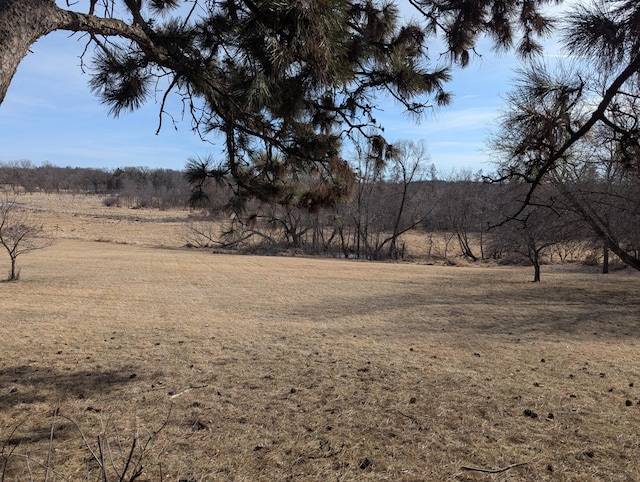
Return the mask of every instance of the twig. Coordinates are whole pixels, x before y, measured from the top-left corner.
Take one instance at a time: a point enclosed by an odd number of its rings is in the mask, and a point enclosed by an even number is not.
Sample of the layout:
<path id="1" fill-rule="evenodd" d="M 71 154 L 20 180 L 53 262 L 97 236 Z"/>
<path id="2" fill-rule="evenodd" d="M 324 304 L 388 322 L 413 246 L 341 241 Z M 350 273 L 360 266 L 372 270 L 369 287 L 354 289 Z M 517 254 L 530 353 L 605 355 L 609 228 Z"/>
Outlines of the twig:
<path id="1" fill-rule="evenodd" d="M 173 399 L 179 397 L 184 394 L 194 389 L 199 389 L 207 387 L 209 385 L 202 385 L 200 386 L 196 386 L 190 387 L 178 393 L 172 395 L 168 398 Z"/>
<path id="2" fill-rule="evenodd" d="M 56 407 L 53 412 L 53 416 L 51 425 L 49 443 L 47 457 L 46 465 L 45 469 L 44 482 L 48 482 L 49 468 L 50 470 L 52 452 L 53 446 L 54 434 L 56 418 L 56 415 L 58 411 L 58 407 Z"/>
<path id="3" fill-rule="evenodd" d="M 99 457 L 98 456 L 92 448 L 91 444 L 90 444 L 81 428 L 80 427 L 77 422 L 69 417 L 62 415 L 59 416 L 67 420 L 73 424 L 76 428 L 80 434 L 86 447 L 92 455 L 93 459 L 99 463 L 100 461 Z"/>
<path id="4" fill-rule="evenodd" d="M 24 458 L 26 463 L 29 474 L 30 475 L 29 480 L 33 482 L 34 480 L 32 469 L 31 467 L 31 463 L 34 463 L 39 466 L 46 469 L 45 463 L 41 462 L 36 459 L 32 458 L 28 455 L 24 454 L 16 454 L 16 457 Z M 48 471 L 59 477 L 63 478 L 64 480 L 71 481 L 65 475 L 57 471 L 52 468 L 48 468 Z"/>
<path id="5" fill-rule="evenodd" d="M 96 460 L 101 468 L 102 482 L 108 482 L 108 479 L 105 464 L 105 457 L 103 445 L 104 442 L 99 434 L 97 437 L 97 442 L 99 453 L 99 459 Z"/>
<path id="6" fill-rule="evenodd" d="M 0 482 L 4 482 L 7 469 L 9 463 L 9 459 L 12 457 L 13 453 L 19 445 L 21 441 L 19 438 L 16 442 L 10 443 L 10 441 L 14 439 L 14 435 L 18 429 L 25 423 L 27 419 L 25 419 L 16 425 L 12 430 L 0 448 L 0 458 L 4 458 L 4 463 L 2 467 L 2 471 L 0 474 Z M 8 445 L 12 445 L 6 454 L 5 455 L 5 450 Z"/>
<path id="7" fill-rule="evenodd" d="M 462 466 L 461 469 L 470 471 L 474 471 L 486 473 L 501 473 L 516 467 L 525 465 L 529 463 L 528 461 L 526 462 L 512 464 L 502 468 L 496 469 L 488 469 L 465 466 Z"/>
<path id="8" fill-rule="evenodd" d="M 122 475 L 119 481 L 123 481 L 125 476 L 126 475 L 132 460 L 136 446 L 136 443 L 138 439 L 137 430 L 136 428 L 136 434 L 131 444 L 131 446 L 128 457 L 125 464 L 124 468 L 122 471 Z"/>
<path id="9" fill-rule="evenodd" d="M 406 414 L 399 410 L 397 410 L 398 413 L 403 416 L 407 418 L 417 425 L 419 430 L 423 430 L 423 426 L 422 425 L 416 417 L 412 415 Z"/>

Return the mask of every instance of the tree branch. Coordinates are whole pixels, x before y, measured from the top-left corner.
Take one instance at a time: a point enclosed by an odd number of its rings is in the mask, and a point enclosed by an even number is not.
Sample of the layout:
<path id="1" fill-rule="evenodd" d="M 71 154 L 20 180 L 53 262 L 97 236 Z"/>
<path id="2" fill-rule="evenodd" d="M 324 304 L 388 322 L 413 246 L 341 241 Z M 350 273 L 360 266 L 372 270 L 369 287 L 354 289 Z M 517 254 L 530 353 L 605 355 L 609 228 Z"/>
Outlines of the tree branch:
<path id="1" fill-rule="evenodd" d="M 597 122 L 604 119 L 606 110 L 614 98 L 626 81 L 630 79 L 640 68 L 640 52 L 633 59 L 629 65 L 618 75 L 605 92 L 602 99 L 587 121 L 576 131 L 565 142 L 554 155 L 550 156 L 543 164 L 532 182 L 523 204 L 519 210 L 514 216 L 518 216 L 525 208 L 531 200 L 536 189 L 550 170 L 554 167 L 556 162 L 579 140 L 586 135 Z"/>
<path id="2" fill-rule="evenodd" d="M 461 469 L 469 471 L 474 471 L 486 473 L 492 473 L 492 474 L 504 472 L 516 467 L 525 465 L 530 462 L 524 462 L 512 464 L 502 468 L 496 469 L 489 469 L 473 467 L 466 466 L 462 466 Z"/>

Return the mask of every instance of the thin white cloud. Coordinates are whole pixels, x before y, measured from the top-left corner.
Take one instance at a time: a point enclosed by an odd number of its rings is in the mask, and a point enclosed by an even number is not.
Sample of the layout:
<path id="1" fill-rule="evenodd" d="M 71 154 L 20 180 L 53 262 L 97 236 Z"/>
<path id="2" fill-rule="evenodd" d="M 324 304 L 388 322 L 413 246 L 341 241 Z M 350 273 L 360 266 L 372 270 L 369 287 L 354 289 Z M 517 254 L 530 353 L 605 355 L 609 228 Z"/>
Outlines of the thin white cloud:
<path id="1" fill-rule="evenodd" d="M 468 109 L 453 110 L 444 112 L 439 116 L 436 116 L 435 122 L 431 124 L 431 128 L 437 132 L 448 131 L 452 132 L 458 135 L 464 134 L 465 131 L 474 130 L 485 130 L 489 125 L 493 123 L 496 117 L 497 113 L 496 109 L 492 108 L 472 108 Z"/>

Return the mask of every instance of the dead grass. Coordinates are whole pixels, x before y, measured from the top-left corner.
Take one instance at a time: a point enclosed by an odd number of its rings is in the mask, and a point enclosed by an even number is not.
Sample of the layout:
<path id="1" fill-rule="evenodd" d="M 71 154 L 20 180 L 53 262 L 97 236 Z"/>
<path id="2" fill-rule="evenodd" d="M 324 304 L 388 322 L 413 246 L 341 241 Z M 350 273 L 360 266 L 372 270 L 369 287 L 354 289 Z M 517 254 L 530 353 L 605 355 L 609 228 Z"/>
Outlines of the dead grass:
<path id="1" fill-rule="evenodd" d="M 41 216 L 45 227 L 56 235 L 57 239 L 67 239 L 160 247 L 179 247 L 185 244 L 183 237 L 184 224 L 192 214 L 188 209 L 159 210 L 155 209 L 132 209 L 121 206 L 105 206 L 103 195 L 88 195 L 32 193 L 18 196 L 17 201 Z"/>
<path id="2" fill-rule="evenodd" d="M 156 238 L 156 244 L 170 246 L 163 222 L 148 223 L 142 239 L 122 221 L 113 236 L 129 240 L 127 244 L 90 242 L 93 235 L 61 240 L 53 247 L 24 257 L 22 281 L 0 285 L 0 445 L 15 449 L 7 461 L 5 480 L 45 480 L 43 465 L 49 457 L 49 480 L 97 480 L 97 471 L 71 418 L 93 443 L 107 426 L 114 455 L 125 451 L 136 426 L 142 440 L 170 419 L 148 448 L 141 480 L 254 481 L 293 480 L 488 481 L 632 481 L 640 479 L 640 301 L 640 278 L 626 270 L 606 275 L 547 267 L 541 284 L 530 283 L 530 269 L 427 266 L 320 259 L 213 255 L 205 251 L 149 247 L 145 240 Z M 527 464 L 494 474 L 466 470 L 462 467 L 496 469 L 523 462 Z M 60 223 L 87 215 L 54 213 Z"/>

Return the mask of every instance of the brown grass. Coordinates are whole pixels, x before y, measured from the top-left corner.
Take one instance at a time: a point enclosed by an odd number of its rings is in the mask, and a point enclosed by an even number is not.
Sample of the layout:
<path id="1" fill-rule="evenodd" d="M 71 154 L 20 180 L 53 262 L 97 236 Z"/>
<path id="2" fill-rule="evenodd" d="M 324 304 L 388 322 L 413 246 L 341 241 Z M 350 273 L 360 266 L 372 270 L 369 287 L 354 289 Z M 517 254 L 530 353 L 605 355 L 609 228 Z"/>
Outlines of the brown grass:
<path id="1" fill-rule="evenodd" d="M 144 221 L 145 229 L 136 232 L 137 221 L 119 222 L 108 237 L 114 242 L 97 242 L 88 226 L 105 222 L 78 202 L 77 213 L 57 210 L 50 199 L 48 219 L 55 219 L 61 233 L 72 233 L 74 220 L 82 219 L 87 230 L 82 236 L 62 236 L 55 246 L 22 258 L 22 282 L 1 284 L 0 341 L 0 446 L 0 471 L 7 461 L 5 480 L 43 480 L 48 458 L 48 480 L 97 480 L 97 464 L 91 459 L 74 421 L 92 444 L 106 430 L 112 455 L 125 454 L 136 427 L 141 441 L 153 439 L 146 451 L 142 480 L 253 481 L 293 480 L 486 481 L 563 481 L 640 480 L 640 278 L 624 270 L 608 275 L 547 267 L 541 284 L 530 283 L 530 268 L 448 267 L 299 258 L 212 255 L 205 251 L 177 249 L 179 242 L 168 235 L 180 213 L 148 213 L 170 221 Z M 462 467 L 496 469 L 526 463 L 493 475 Z M 156 436 L 151 435 L 168 419 L 167 426 Z"/>

